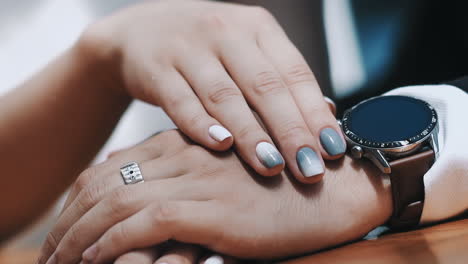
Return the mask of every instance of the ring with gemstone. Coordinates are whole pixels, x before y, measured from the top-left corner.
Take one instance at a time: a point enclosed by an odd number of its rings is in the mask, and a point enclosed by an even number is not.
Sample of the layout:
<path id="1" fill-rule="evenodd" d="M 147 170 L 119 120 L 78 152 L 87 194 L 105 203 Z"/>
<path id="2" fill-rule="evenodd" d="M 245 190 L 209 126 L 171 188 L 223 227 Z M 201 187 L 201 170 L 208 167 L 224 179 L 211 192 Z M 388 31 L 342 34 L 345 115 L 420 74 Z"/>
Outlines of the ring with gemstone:
<path id="1" fill-rule="evenodd" d="M 139 165 L 135 162 L 132 162 L 127 164 L 120 168 L 121 175 L 126 185 L 131 184 L 135 184 L 140 182 L 144 182 L 143 176 L 140 169 Z"/>

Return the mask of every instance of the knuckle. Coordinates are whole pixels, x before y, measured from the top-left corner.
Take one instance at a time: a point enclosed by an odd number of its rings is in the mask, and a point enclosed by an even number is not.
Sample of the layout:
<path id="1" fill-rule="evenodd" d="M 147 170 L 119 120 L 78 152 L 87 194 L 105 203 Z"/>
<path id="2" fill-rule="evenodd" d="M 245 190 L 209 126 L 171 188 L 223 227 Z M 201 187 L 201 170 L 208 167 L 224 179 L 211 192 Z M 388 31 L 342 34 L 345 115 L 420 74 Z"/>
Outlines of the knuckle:
<path id="1" fill-rule="evenodd" d="M 91 186 L 84 189 L 80 192 L 76 200 L 76 206 L 78 206 L 80 211 L 86 211 L 94 205 L 101 199 L 102 195 L 104 192 L 100 186 L 101 185 L 91 185 Z"/>
<path id="2" fill-rule="evenodd" d="M 111 229 L 109 235 L 108 234 L 109 242 L 112 244 L 120 244 L 124 241 L 129 237 L 129 235 L 128 231 L 122 223 L 121 223 L 119 224 L 118 224 Z"/>
<path id="3" fill-rule="evenodd" d="M 218 12 L 214 12 L 210 11 L 210 12 L 203 14 L 200 18 L 200 25 L 203 29 L 210 28 L 210 30 L 222 31 L 223 30 L 228 26 L 228 24 L 224 15 Z"/>
<path id="4" fill-rule="evenodd" d="M 202 127 L 202 124 L 204 124 L 207 117 L 205 114 L 201 113 L 194 113 L 186 120 L 185 127 L 185 128 L 193 133 L 195 133 L 198 129 Z"/>
<path id="5" fill-rule="evenodd" d="M 135 204 L 133 198 L 132 194 L 125 185 L 115 190 L 106 197 L 103 201 L 103 203 L 107 209 L 106 212 L 107 217 L 116 219 L 127 213 Z"/>
<path id="6" fill-rule="evenodd" d="M 78 245 L 79 245 L 82 240 L 76 227 L 72 226 L 67 233 L 67 238 L 66 243 L 67 243 L 66 247 L 69 248 L 74 248 Z"/>
<path id="7" fill-rule="evenodd" d="M 183 109 L 186 105 L 190 103 L 192 100 L 190 96 L 175 96 L 173 97 L 169 97 L 160 105 L 163 105 L 166 111 L 177 110 Z"/>
<path id="8" fill-rule="evenodd" d="M 336 123 L 335 119 L 327 105 L 325 103 L 323 104 L 311 104 L 307 106 L 305 110 L 306 115 L 305 113 L 306 118 L 309 117 L 320 117 L 318 118 L 311 118 L 308 120 L 306 119 L 307 122 L 311 122 L 316 125 L 314 125 L 314 127 L 318 127 L 322 126 L 321 123 L 322 123 L 326 120 L 330 120 L 331 125 Z"/>
<path id="9" fill-rule="evenodd" d="M 219 104 L 230 101 L 230 100 L 234 100 L 242 96 L 240 90 L 225 82 L 219 81 L 221 82 L 217 82 L 212 85 L 212 92 L 209 93 L 208 98 L 211 103 L 216 105 Z"/>
<path id="10" fill-rule="evenodd" d="M 174 205 L 167 202 L 158 202 L 152 206 L 151 211 L 151 222 L 155 228 L 160 228 L 161 226 L 165 226 L 165 228 L 169 228 L 167 226 L 174 222 L 177 216 L 178 210 L 177 206 Z"/>
<path id="11" fill-rule="evenodd" d="M 247 125 L 240 129 L 236 138 L 237 139 L 242 142 L 248 142 L 260 137 L 260 129 L 251 125 Z"/>
<path id="12" fill-rule="evenodd" d="M 278 24 L 276 19 L 270 11 L 265 8 L 261 6 L 251 6 L 253 7 L 248 7 L 250 10 L 251 20 L 255 23 L 255 27 L 258 33 L 259 32 L 270 32 L 273 30 L 278 29 Z"/>
<path id="13" fill-rule="evenodd" d="M 190 127 L 199 127 L 201 123 L 202 123 L 206 116 L 204 114 L 198 113 L 194 113 L 188 120 L 188 124 L 186 124 Z"/>
<path id="14" fill-rule="evenodd" d="M 308 84 L 315 83 L 316 81 L 315 75 L 313 73 L 310 69 L 306 64 L 298 64 L 293 66 L 286 70 L 285 75 L 285 81 L 286 85 L 291 86 L 293 86 L 301 84 Z"/>
<path id="15" fill-rule="evenodd" d="M 107 201 L 108 201 L 111 207 L 112 215 L 119 214 L 120 214 L 121 210 L 126 207 L 128 203 L 131 199 L 132 195 L 128 188 L 127 189 L 124 185 L 123 187 L 116 189 L 109 197 Z"/>
<path id="16" fill-rule="evenodd" d="M 256 95 L 259 96 L 265 96 L 273 94 L 277 94 L 285 91 L 284 87 L 285 88 L 281 79 L 279 75 L 276 73 L 272 71 L 265 71 L 257 74 L 256 73 L 253 89 Z"/>
<path id="17" fill-rule="evenodd" d="M 66 262 L 64 260 L 68 258 L 69 257 L 66 251 L 68 251 L 66 249 L 72 248 L 76 248 L 80 243 L 81 240 L 77 232 L 76 228 L 72 226 L 68 231 L 66 235 L 63 240 L 63 243 L 59 245 L 54 253 L 55 256 L 57 260 L 57 264 L 58 263 Z"/>
<path id="18" fill-rule="evenodd" d="M 53 232 L 51 232 L 47 234 L 44 244 L 45 244 L 45 248 L 46 248 L 52 251 L 52 252 L 57 248 L 59 240 L 56 238 L 58 238 L 56 234 Z"/>
<path id="19" fill-rule="evenodd" d="M 90 167 L 81 173 L 77 180 L 75 184 L 75 189 L 76 187 L 78 191 L 80 191 L 86 188 L 91 181 L 92 183 L 92 181 L 97 173 L 96 171 L 96 167 Z"/>
<path id="20" fill-rule="evenodd" d="M 287 142 L 286 141 L 291 139 L 292 138 L 303 138 L 303 134 L 304 135 L 309 132 L 308 131 L 308 130 L 304 123 L 299 121 L 289 121 L 284 124 L 284 126 L 283 124 L 279 130 L 279 140 Z"/>
<path id="21" fill-rule="evenodd" d="M 275 18 L 274 17 L 269 10 L 262 6 L 261 6 L 256 5 L 248 7 L 250 10 L 251 14 L 255 17 L 259 19 L 271 20 Z"/>
<path id="22" fill-rule="evenodd" d="M 118 150 L 112 151 L 112 152 L 108 154 L 107 159 L 108 160 L 109 160 L 122 155 L 125 153 L 126 153 L 127 149 L 120 149 L 122 150 Z"/>
<path id="23" fill-rule="evenodd" d="M 149 144 L 144 144 L 146 149 L 147 149 L 148 153 L 153 153 L 153 156 L 147 156 L 152 158 L 150 159 L 156 159 L 163 156 L 172 155 L 184 149 L 189 146 L 190 142 L 184 134 L 178 129 L 173 129 L 166 131 L 162 132 L 150 140 Z M 192 130 L 187 130 L 188 133 Z M 193 129 L 189 127 L 188 129 Z"/>

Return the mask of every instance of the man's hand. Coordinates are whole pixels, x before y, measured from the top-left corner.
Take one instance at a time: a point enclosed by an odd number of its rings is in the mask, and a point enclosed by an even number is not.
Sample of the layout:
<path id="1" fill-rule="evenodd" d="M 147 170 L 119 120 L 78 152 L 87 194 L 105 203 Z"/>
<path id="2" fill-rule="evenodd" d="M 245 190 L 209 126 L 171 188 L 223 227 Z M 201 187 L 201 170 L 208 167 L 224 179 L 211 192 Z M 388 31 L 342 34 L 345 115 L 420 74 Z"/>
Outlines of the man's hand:
<path id="1" fill-rule="evenodd" d="M 77 263 L 85 250 L 84 259 L 94 263 L 102 263 L 113 259 L 133 249 L 154 246 L 169 240 L 201 245 L 215 251 L 242 258 L 277 258 L 316 250 L 359 238 L 376 226 L 385 222 L 391 214 L 392 206 L 389 182 L 381 176 L 378 170 L 366 162 L 354 162 L 348 158 L 329 165 L 326 178 L 321 184 L 310 186 L 300 185 L 286 173 L 273 178 L 261 178 L 246 167 L 234 153 L 215 154 L 189 142 L 176 131 L 170 131 L 159 135 L 133 148 L 119 152 L 104 163 L 89 169 L 82 174 L 72 190 L 65 209 L 45 245 L 41 264 L 52 254 L 51 263 Z M 138 161 L 145 179 L 144 183 L 133 185 L 124 185 L 119 173 L 119 167 L 130 161 Z"/>

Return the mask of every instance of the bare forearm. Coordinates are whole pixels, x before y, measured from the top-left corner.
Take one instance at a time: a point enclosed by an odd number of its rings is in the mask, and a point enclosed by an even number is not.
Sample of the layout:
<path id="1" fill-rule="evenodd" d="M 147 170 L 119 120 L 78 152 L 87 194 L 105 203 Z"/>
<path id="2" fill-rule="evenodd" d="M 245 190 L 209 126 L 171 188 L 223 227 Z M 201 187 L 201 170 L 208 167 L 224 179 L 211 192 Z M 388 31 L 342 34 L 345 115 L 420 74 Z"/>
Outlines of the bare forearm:
<path id="1" fill-rule="evenodd" d="M 127 97 L 111 87 L 115 82 L 112 75 L 94 61 L 82 46 L 75 46 L 51 63 L 43 70 L 19 87 L 0 99 L 0 162 L 2 166 L 0 199 L 4 201 L 0 208 L 1 212 L 8 212 L 6 217 L 0 217 L 0 239 L 4 238 L 21 228 L 43 212 L 73 180 L 90 161 L 106 140 L 130 101 Z"/>

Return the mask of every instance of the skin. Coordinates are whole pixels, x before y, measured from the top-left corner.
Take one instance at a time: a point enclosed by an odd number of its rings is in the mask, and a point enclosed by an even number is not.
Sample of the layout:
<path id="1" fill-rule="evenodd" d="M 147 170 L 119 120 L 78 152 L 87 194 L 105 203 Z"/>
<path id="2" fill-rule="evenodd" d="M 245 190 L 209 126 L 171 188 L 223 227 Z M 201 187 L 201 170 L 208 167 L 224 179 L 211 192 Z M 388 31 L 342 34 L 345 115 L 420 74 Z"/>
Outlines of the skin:
<path id="1" fill-rule="evenodd" d="M 44 212 L 86 167 L 109 136 L 130 101 L 129 97 L 117 90 L 107 89 L 113 81 L 109 79 L 105 69 L 101 69 L 103 74 L 94 74 L 97 66 L 89 57 L 87 50 L 76 46 L 58 58 L 45 69 L 17 88 L 1 97 L 0 112 L 0 153 L 2 168 L 2 181 L 0 197 L 5 202 L 0 205 L 1 212 L 16 212 L 6 217 L 0 217 L 0 242 L 4 241 L 30 223 Z"/>
<path id="2" fill-rule="evenodd" d="M 317 133 L 324 127 L 337 127 L 333 116 L 327 107 L 312 73 L 299 53 L 270 14 L 262 8 L 202 1 L 148 1 L 116 13 L 93 24 L 85 31 L 75 45 L 23 84 L 1 98 L 0 111 L 0 139 L 3 175 L 1 198 L 10 202 L 1 204 L 1 211 L 16 212 L 12 217 L 0 218 L 0 241 L 5 241 L 41 215 L 88 165 L 109 136 L 133 97 L 163 107 L 183 132 L 196 142 L 213 150 L 226 150 L 234 143 L 240 157 L 260 175 L 275 175 L 283 169 L 283 165 L 268 169 L 261 164 L 255 153 L 255 145 L 261 141 L 277 144 L 292 174 L 302 182 L 311 183 L 319 181 L 322 177 L 303 178 L 294 158 L 299 147 L 309 146 L 329 160 L 339 157 L 328 157 L 318 142 Z M 232 131 L 233 138 L 220 142 L 214 141 L 207 133 L 209 125 L 220 124 Z M 254 108 L 271 133 L 271 138 L 255 119 L 248 105 Z M 47 186 L 47 190 L 36 186 Z"/>
<path id="3" fill-rule="evenodd" d="M 311 186 L 299 185 L 288 172 L 269 179 L 260 177 L 243 164 L 234 153 L 216 154 L 191 143 L 175 130 L 159 135 L 148 141 L 133 148 L 117 153 L 107 161 L 83 173 L 73 188 L 64 211 L 44 246 L 41 263 L 49 258 L 49 263 L 75 263 L 80 260 L 84 250 L 95 247 L 93 262 L 88 250 L 82 257 L 90 263 L 105 263 L 133 249 L 157 245 L 169 240 L 201 245 L 214 251 L 241 258 L 274 259 L 314 251 L 359 238 L 375 227 L 383 223 L 390 217 L 392 210 L 391 192 L 388 179 L 368 162 L 354 162 L 349 158 L 329 164 L 323 183 Z M 133 185 L 124 185 L 115 168 L 129 160 L 138 161 L 145 177 L 145 183 Z"/>
<path id="4" fill-rule="evenodd" d="M 121 11 L 92 25 L 86 35 L 88 42 L 103 59 L 118 57 L 114 72 L 122 73 L 123 83 L 133 97 L 161 106 L 182 131 L 194 141 L 213 150 L 225 150 L 233 144 L 243 160 L 258 173 L 265 176 L 277 175 L 284 167 L 284 163 L 267 169 L 256 155 L 257 143 L 266 142 L 277 145 L 289 169 L 298 180 L 308 183 L 320 182 L 322 175 L 307 178 L 303 176 L 297 165 L 296 154 L 303 147 L 310 147 L 319 155 L 319 162 L 323 163 L 322 156 L 327 159 L 336 159 L 343 155 L 329 156 L 320 144 L 319 135 L 323 128 L 330 127 L 341 133 L 334 117 L 326 103 L 313 73 L 300 53 L 288 38 L 271 14 L 263 8 L 206 1 L 147 1 Z M 207 133 L 212 125 L 220 125 L 228 129 L 234 136 L 221 142 L 215 140 Z M 252 112 L 251 107 L 268 129 L 269 135 L 264 131 Z"/>
<path id="5" fill-rule="evenodd" d="M 224 264 L 246 263 L 245 261 L 241 261 L 228 256 L 218 255 L 208 255 L 201 247 L 192 245 L 180 244 L 172 247 L 166 250 L 162 250 L 157 248 L 151 248 L 136 250 L 121 256 L 114 261 L 114 264 L 132 264 L 136 263 L 141 264 L 169 264 L 185 264 L 192 263 L 194 264 L 203 263 L 211 257 L 222 258 Z"/>
<path id="6" fill-rule="evenodd" d="M 312 73 L 301 56 L 272 17 L 264 9 L 195 1 L 184 2 L 145 3 L 122 11 L 91 26 L 74 47 L 52 62 L 42 71 L 12 92 L 2 98 L 2 117 L 0 137 L 5 165 L 4 175 L 16 175 L 7 179 L 0 198 L 18 197 L 10 203 L 2 205 L 2 210 L 11 211 L 21 207 L 21 212 L 10 218 L 0 220 L 0 239 L 5 240 L 39 216 L 73 180 L 75 175 L 85 167 L 105 141 L 130 102 L 132 96 L 163 107 L 181 128 L 194 140 L 214 150 L 225 150 L 236 140 L 236 147 L 243 159 L 262 175 L 275 175 L 284 167 L 264 168 L 253 154 L 253 147 L 260 141 L 276 142 L 293 174 L 301 181 L 311 183 L 319 181 L 322 175 L 307 179 L 300 174 L 294 159 L 298 149 L 305 146 L 311 147 L 328 159 L 339 158 L 327 156 L 317 140 L 318 129 L 328 126 L 337 127 L 334 119 L 328 110 Z M 207 137 L 206 126 L 221 123 L 233 131 L 234 138 L 219 143 Z M 181 13 L 189 25 L 199 25 L 189 29 L 170 19 L 174 16 L 163 16 L 173 11 Z M 255 120 L 247 104 L 255 109 L 274 137 L 269 137 Z M 167 43 L 161 42 L 161 38 L 148 39 L 172 25 L 174 29 Z M 199 40 L 198 35 L 210 32 L 208 36 L 189 49 L 181 44 Z M 154 44 L 159 44 L 173 47 L 171 54 Z M 238 112 L 230 115 L 231 104 L 240 105 Z M 235 47 L 233 39 L 246 40 L 243 46 Z M 204 80 L 198 79 L 200 69 L 207 73 Z M 213 15 L 203 16 L 202 10 L 212 10 Z M 207 65 L 193 65 L 198 61 L 213 62 Z M 202 54 L 196 60 L 186 54 Z M 273 49 L 284 50 L 280 58 Z M 36 186 L 49 186 L 47 193 Z M 19 197 L 14 195 L 20 191 L 29 194 Z M 161 17 L 161 23 L 154 23 L 154 17 Z M 246 57 L 256 63 L 246 65 Z M 36 177 L 38 171 L 43 172 L 45 177 Z M 146 26 L 126 27 L 139 23 Z M 311 120 L 304 118 L 313 114 L 315 118 Z M 279 109 L 271 109 L 274 104 L 279 104 Z M 216 115 L 226 119 L 218 122 Z M 141 41 L 141 35 L 145 36 L 146 44 Z M 28 166 L 24 166 L 22 160 L 28 160 Z M 169 91 L 166 87 L 178 87 Z M 209 84 L 206 80 L 218 82 Z M 303 98 L 310 98 L 306 103 Z"/>

